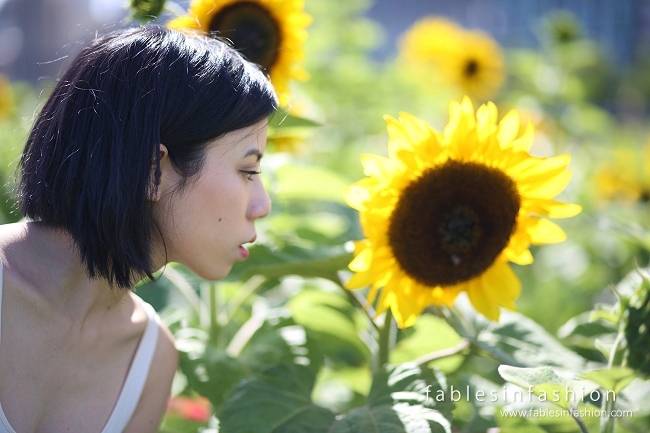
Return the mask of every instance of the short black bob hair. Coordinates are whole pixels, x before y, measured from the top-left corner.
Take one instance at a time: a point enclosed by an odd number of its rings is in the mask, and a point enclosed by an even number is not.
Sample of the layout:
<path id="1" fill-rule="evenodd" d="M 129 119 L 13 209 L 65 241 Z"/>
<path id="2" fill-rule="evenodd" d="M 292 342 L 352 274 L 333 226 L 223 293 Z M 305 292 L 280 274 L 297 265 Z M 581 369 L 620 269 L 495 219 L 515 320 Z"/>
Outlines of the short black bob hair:
<path id="1" fill-rule="evenodd" d="M 28 218 L 70 233 L 90 278 L 105 278 L 112 287 L 128 288 L 146 275 L 153 279 L 152 235 L 156 229 L 150 200 L 152 164 L 156 164 L 156 172 L 159 177 L 159 143 L 166 145 L 173 167 L 187 181 L 202 169 L 207 143 L 225 134 L 257 123 L 269 117 L 277 108 L 277 98 L 269 81 L 259 67 L 243 59 L 239 53 L 222 41 L 213 38 L 187 34 L 154 26 L 115 31 L 97 39 L 81 51 L 58 82 L 37 118 L 26 143 L 19 165 L 18 199 L 21 213 Z"/>

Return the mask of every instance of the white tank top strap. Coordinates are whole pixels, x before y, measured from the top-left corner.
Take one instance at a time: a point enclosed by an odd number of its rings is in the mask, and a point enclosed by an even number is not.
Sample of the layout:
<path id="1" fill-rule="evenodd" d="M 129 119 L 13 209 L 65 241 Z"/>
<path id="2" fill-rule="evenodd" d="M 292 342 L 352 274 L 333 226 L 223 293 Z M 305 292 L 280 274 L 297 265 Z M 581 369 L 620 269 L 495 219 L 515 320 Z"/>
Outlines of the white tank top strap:
<path id="1" fill-rule="evenodd" d="M 117 401 L 109 418 L 101 433 L 121 433 L 128 424 L 136 408 L 145 385 L 153 358 L 157 343 L 159 327 L 157 321 L 157 315 L 153 307 L 136 296 L 147 313 L 148 319 L 145 331 L 144 331 Z"/>

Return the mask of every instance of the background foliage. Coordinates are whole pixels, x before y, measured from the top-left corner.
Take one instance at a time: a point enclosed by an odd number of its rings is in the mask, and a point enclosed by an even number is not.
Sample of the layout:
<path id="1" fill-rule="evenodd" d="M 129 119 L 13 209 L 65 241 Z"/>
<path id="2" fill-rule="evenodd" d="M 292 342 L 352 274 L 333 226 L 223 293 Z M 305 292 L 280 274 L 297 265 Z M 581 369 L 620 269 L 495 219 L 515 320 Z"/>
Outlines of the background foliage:
<path id="1" fill-rule="evenodd" d="M 153 304 L 174 334 L 182 359 L 173 387 L 173 397 L 160 432 L 366 432 L 590 431 L 645 432 L 650 430 L 649 336 L 650 319 L 648 283 L 640 277 L 648 264 L 650 240 L 650 165 L 646 109 L 650 95 L 646 60 L 641 57 L 629 68 L 612 63 L 600 45 L 584 36 L 576 19 L 563 13 L 543 17 L 539 24 L 540 49 L 505 49 L 506 83 L 494 100 L 503 114 L 513 107 L 536 125 L 533 154 L 550 156 L 568 152 L 572 157 L 573 180 L 560 199 L 584 206 L 580 216 L 560 222 L 569 239 L 561 244 L 533 248 L 534 265 L 514 268 L 524 287 L 515 312 L 504 312 L 499 323 L 490 323 L 460 299 L 454 309 L 428 308 L 412 328 L 398 329 L 363 307 L 365 292 L 342 289 L 352 255 L 349 241 L 363 238 L 357 215 L 343 200 L 342 188 L 363 177 L 358 155 L 365 152 L 387 154 L 384 115 L 407 111 L 441 129 L 446 125 L 448 100 L 461 98 L 457 88 L 432 85 L 395 58 L 377 60 L 372 53 L 385 40 L 382 28 L 362 15 L 370 5 L 366 0 L 306 0 L 306 10 L 312 17 L 304 66 L 312 78 L 305 83 L 293 83 L 292 105 L 271 121 L 270 154 L 264 158 L 264 178 L 273 202 L 273 213 L 258 224 L 259 239 L 246 263 L 238 263 L 225 281 L 204 282 L 179 265 L 170 264 L 156 282 L 140 282 L 135 292 Z M 0 118 L 0 224 L 18 220 L 11 196 L 13 170 L 36 108 L 48 92 L 47 83 L 38 88 L 16 81 L 11 85 L 12 105 Z M 510 398 L 516 389 L 543 391 L 574 389 L 581 383 L 602 397 L 608 390 L 617 392 L 616 409 L 632 411 L 633 415 L 616 419 L 584 415 L 578 424 L 571 416 L 504 417 L 502 410 L 556 407 L 538 400 L 518 402 Z M 611 403 L 589 396 L 574 408 L 611 409 Z M 498 402 L 478 401 L 476 391 L 499 393 Z M 382 343 L 389 347 L 389 364 L 381 365 L 377 354 Z M 453 402 L 451 390 L 463 390 L 463 398 Z M 555 404 L 566 410 L 575 406 L 569 400 Z"/>

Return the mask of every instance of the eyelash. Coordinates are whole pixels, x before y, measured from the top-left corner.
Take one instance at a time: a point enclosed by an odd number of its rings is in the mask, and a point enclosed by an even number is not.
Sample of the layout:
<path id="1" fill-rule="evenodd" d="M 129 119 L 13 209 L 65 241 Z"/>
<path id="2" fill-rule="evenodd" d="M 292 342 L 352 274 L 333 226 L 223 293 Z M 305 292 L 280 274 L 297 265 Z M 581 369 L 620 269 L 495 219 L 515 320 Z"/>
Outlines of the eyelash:
<path id="1" fill-rule="evenodd" d="M 261 174 L 261 171 L 244 170 L 240 170 L 240 172 L 246 175 L 246 177 L 249 181 L 253 181 L 252 176 Z"/>

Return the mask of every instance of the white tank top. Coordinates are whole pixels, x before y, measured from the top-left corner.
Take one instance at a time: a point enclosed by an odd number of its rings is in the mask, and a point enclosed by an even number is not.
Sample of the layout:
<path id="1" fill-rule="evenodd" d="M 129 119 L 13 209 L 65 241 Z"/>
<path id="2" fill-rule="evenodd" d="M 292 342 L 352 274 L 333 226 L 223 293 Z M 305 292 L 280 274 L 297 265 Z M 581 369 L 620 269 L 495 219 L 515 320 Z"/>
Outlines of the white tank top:
<path id="1" fill-rule="evenodd" d="M 147 325 L 138 345 L 136 352 L 117 400 L 110 416 L 101 433 L 122 433 L 132 416 L 138 403 L 146 381 L 157 343 L 158 332 L 157 315 L 152 307 L 143 301 L 141 302 L 148 316 Z M 11 426 L 0 405 L 0 433 L 17 433 Z M 0 326 L 1 324 L 2 300 L 2 286 L 3 280 L 2 263 L 0 260 Z"/>

